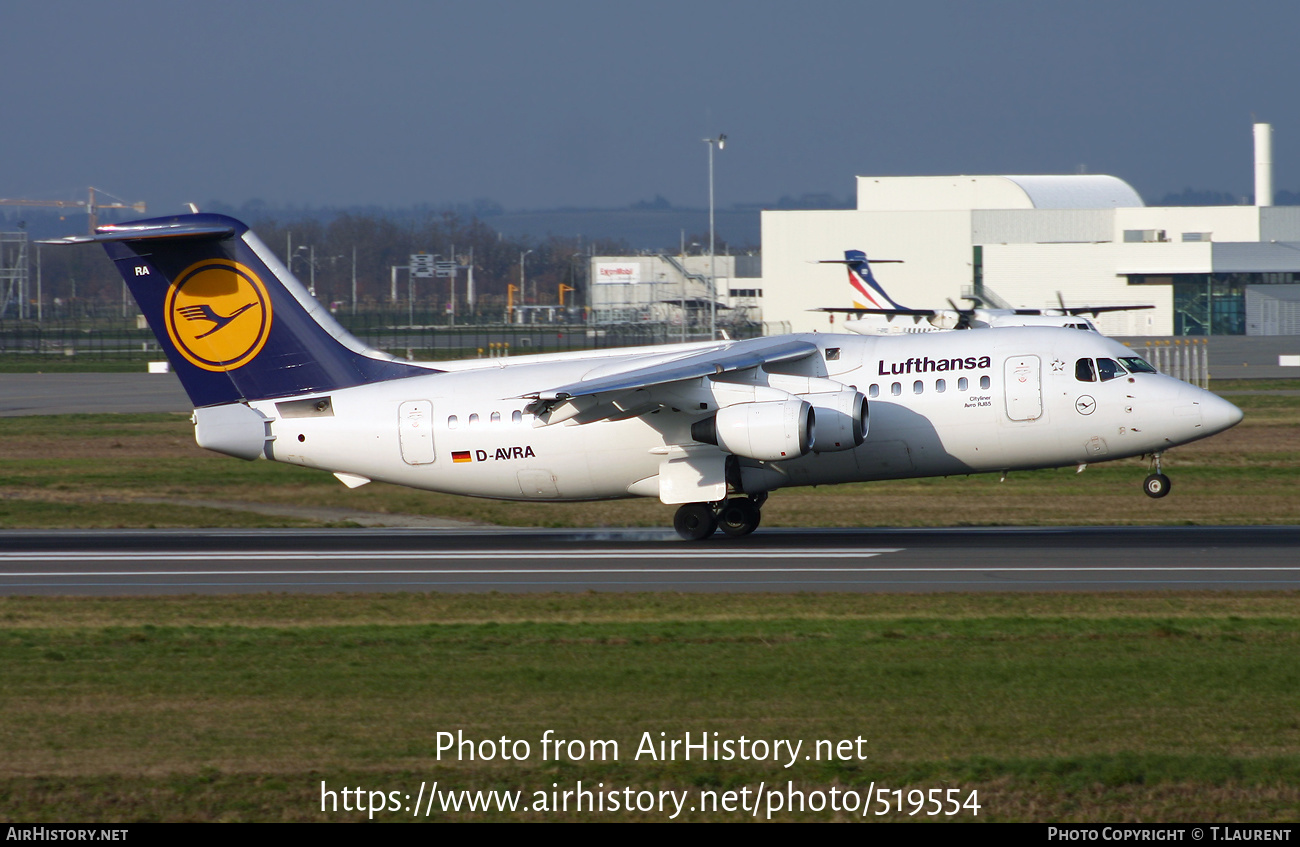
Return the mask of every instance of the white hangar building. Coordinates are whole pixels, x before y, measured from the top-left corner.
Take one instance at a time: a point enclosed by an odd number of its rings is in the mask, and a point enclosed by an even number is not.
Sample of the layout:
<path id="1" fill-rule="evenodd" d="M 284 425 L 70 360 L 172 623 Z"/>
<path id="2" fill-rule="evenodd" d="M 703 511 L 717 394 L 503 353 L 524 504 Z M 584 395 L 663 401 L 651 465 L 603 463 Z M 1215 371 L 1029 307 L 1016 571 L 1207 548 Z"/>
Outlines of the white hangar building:
<path id="1" fill-rule="evenodd" d="M 1154 310 L 1102 313 L 1095 321 L 1104 334 L 1123 336 L 1300 334 L 1300 207 L 1273 207 L 1269 166 L 1268 135 L 1256 128 L 1256 206 L 1149 207 L 1123 179 L 1102 175 L 858 177 L 856 210 L 762 212 L 762 306 L 764 322 L 789 322 L 792 331 L 835 330 L 830 314 L 808 309 L 854 306 L 844 264 L 819 264 L 820 260 L 843 260 L 845 250 L 864 250 L 870 259 L 902 260 L 872 267 L 876 278 L 895 301 L 908 308 L 948 308 L 947 301 L 975 293 L 991 304 L 1025 308 L 1055 308 L 1058 290 L 1067 305 L 1154 304 Z"/>

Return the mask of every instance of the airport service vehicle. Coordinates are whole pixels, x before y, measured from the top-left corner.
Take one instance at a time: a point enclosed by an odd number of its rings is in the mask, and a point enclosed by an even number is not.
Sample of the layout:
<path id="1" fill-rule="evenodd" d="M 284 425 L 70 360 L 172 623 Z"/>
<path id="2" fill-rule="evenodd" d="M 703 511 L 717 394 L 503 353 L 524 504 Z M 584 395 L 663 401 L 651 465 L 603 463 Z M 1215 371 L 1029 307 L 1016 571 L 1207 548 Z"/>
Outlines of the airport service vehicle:
<path id="1" fill-rule="evenodd" d="M 697 541 L 720 529 L 734 537 L 754 531 L 769 493 L 785 487 L 1079 465 L 1148 454 L 1156 465 L 1143 487 L 1154 498 L 1170 491 L 1158 460 L 1164 450 L 1222 431 L 1242 419 L 1240 409 L 1208 392 L 1158 373 L 1128 349 L 1094 332 L 1028 327 L 889 337 L 819 334 L 420 364 L 367 348 L 343 329 L 250 230 L 236 219 L 210 214 L 193 214 L 98 227 L 96 235 L 65 238 L 60 243 L 102 242 L 118 267 L 193 402 L 196 439 L 201 447 L 249 460 L 265 459 L 329 471 L 350 488 L 377 480 L 441 492 L 509 500 L 578 501 L 648 496 L 677 507 L 674 524 L 681 537 Z"/>
<path id="2" fill-rule="evenodd" d="M 910 309 L 895 302 L 872 273 L 866 254 L 859 250 L 846 250 L 844 260 L 820 260 L 820 264 L 846 264 L 853 307 L 825 307 L 814 310 L 851 315 L 858 319 L 846 321 L 842 326 L 846 331 L 867 335 L 895 335 L 978 328 L 1022 326 L 1048 326 L 1097 331 L 1096 326 L 1082 315 L 1096 316 L 1103 312 L 1151 309 L 1154 305 L 1115 305 L 1067 307 L 1058 291 L 1059 309 L 1015 309 L 989 308 L 976 296 L 963 297 L 977 304 L 974 308 L 961 309 L 949 299 L 950 309 Z M 900 260 L 877 260 L 876 263 L 894 263 Z M 898 318 L 911 317 L 910 322 Z"/>

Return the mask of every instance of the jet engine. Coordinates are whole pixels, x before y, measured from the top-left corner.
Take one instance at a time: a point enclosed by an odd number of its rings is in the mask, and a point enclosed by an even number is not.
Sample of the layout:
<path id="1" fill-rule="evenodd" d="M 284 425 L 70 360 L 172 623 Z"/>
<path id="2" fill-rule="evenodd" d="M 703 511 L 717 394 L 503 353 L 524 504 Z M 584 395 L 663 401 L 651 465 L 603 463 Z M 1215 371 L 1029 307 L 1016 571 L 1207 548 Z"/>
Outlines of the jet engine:
<path id="1" fill-rule="evenodd" d="M 854 449 L 865 441 L 869 424 L 869 411 L 866 397 L 858 391 L 841 391 L 830 393 L 804 394 L 800 397 L 813 407 L 816 423 L 816 435 L 812 448 L 816 452 L 836 452 Z"/>
<path id="2" fill-rule="evenodd" d="M 692 424 L 692 439 L 703 443 L 714 444 L 735 455 L 758 460 L 777 461 L 805 456 L 813 447 L 815 436 L 816 414 L 809 403 L 796 398 L 778 401 L 742 403 L 722 408 L 715 415 Z"/>

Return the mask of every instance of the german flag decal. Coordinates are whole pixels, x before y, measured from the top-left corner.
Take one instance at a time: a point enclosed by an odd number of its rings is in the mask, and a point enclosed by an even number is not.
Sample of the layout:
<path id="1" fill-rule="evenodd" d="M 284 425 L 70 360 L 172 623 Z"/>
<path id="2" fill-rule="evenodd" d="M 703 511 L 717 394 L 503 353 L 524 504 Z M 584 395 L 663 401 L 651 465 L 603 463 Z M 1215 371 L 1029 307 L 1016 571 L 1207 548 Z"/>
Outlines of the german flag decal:
<path id="1" fill-rule="evenodd" d="M 452 459 L 454 463 L 472 462 L 473 460 L 472 455 L 470 451 L 454 451 L 452 454 Z"/>

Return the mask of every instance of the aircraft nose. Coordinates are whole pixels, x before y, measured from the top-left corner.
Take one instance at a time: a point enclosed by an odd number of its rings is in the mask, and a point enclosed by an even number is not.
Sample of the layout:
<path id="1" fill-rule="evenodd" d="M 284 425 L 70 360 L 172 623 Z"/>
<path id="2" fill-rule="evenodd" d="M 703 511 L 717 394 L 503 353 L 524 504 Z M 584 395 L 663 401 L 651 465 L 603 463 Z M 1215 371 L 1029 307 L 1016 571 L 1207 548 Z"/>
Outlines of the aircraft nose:
<path id="1" fill-rule="evenodd" d="M 1244 417 L 1242 410 L 1230 402 L 1216 395 L 1207 393 L 1200 401 L 1203 424 L 1205 428 L 1214 433 L 1223 431 L 1239 423 Z"/>

